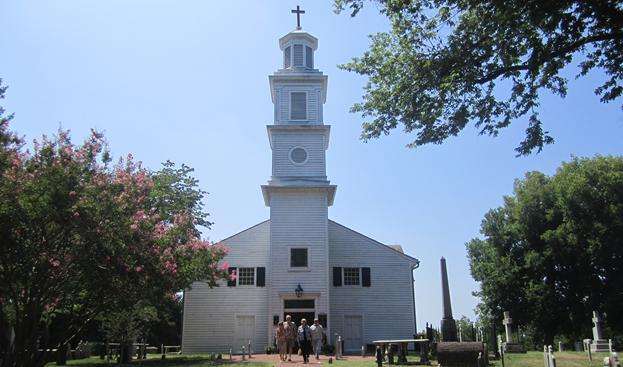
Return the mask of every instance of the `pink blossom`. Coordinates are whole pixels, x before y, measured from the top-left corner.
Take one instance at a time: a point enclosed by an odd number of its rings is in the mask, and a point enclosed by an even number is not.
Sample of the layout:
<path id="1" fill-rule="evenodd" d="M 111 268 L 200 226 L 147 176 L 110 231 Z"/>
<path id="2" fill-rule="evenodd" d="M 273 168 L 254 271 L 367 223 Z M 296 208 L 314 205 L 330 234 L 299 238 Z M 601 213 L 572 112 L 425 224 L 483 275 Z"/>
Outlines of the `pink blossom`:
<path id="1" fill-rule="evenodd" d="M 52 259 L 54 260 L 50 260 L 50 265 L 55 268 L 60 266 L 60 261 L 56 259 Z"/>
<path id="2" fill-rule="evenodd" d="M 229 263 L 226 261 L 225 261 L 221 264 L 220 268 L 223 270 L 228 270 L 229 266 Z"/>
<path id="3" fill-rule="evenodd" d="M 74 212 L 73 214 L 73 218 L 74 218 L 76 219 L 80 217 L 80 214 L 78 212 Z"/>
<path id="4" fill-rule="evenodd" d="M 76 196 L 76 192 L 72 190 L 72 191 L 69 192 L 69 196 L 73 198 L 74 197 Z"/>
<path id="5" fill-rule="evenodd" d="M 136 272 L 139 273 L 143 271 L 143 267 L 141 266 L 136 266 L 135 269 Z"/>

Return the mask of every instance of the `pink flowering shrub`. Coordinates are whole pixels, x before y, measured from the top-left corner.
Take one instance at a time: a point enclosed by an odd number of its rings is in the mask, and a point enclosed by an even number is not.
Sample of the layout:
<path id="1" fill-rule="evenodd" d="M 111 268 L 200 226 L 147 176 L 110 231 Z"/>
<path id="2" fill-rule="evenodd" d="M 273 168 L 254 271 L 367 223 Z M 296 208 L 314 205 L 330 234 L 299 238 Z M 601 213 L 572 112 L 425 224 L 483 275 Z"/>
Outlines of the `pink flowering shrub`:
<path id="1" fill-rule="evenodd" d="M 178 168 L 168 161 L 160 171 L 150 172 L 130 155 L 112 165 L 104 135 L 94 130 L 82 145 L 73 145 L 67 131 L 60 130 L 53 138 L 44 137 L 34 143 L 32 152 L 25 150 L 22 141 L 8 129 L 9 119 L 0 110 L 0 308 L 0 329 L 13 328 L 15 332 L 15 352 L 3 360 L 3 366 L 42 366 L 45 358 L 37 350 L 47 348 L 46 327 L 58 314 L 68 315 L 64 336 L 58 339 L 66 341 L 80 331 L 87 322 L 107 310 L 123 309 L 141 301 L 157 300 L 189 287 L 196 281 L 203 281 L 212 286 L 229 276 L 227 269 L 219 264 L 227 252 L 226 247 L 202 240 L 198 226 L 209 227 L 210 223 L 202 207 L 204 192 L 198 189 L 190 167 Z"/>

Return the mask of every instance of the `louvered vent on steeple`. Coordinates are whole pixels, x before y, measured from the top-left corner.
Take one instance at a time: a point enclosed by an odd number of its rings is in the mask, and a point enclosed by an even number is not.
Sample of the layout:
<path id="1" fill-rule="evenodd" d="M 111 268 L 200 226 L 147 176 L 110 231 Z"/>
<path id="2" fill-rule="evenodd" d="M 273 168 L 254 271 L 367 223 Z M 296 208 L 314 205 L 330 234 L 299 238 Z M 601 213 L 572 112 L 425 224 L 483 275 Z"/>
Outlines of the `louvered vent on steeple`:
<path id="1" fill-rule="evenodd" d="M 293 63 L 294 67 L 303 67 L 304 53 L 304 49 L 302 44 L 295 44 L 294 47 L 294 61 Z"/>

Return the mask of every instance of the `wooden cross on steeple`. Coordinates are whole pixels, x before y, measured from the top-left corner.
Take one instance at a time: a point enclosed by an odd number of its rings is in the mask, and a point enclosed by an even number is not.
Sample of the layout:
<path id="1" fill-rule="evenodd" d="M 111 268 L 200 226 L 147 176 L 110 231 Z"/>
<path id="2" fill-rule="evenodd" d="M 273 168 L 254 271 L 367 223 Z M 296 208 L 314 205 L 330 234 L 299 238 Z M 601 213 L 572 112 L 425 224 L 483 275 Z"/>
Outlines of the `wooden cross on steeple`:
<path id="1" fill-rule="evenodd" d="M 296 29 L 301 29 L 300 20 L 300 15 L 305 13 L 305 11 L 304 10 L 300 10 L 300 6 L 298 4 L 297 7 L 298 8 L 291 10 L 291 13 L 295 13 L 297 17 L 297 25 Z"/>

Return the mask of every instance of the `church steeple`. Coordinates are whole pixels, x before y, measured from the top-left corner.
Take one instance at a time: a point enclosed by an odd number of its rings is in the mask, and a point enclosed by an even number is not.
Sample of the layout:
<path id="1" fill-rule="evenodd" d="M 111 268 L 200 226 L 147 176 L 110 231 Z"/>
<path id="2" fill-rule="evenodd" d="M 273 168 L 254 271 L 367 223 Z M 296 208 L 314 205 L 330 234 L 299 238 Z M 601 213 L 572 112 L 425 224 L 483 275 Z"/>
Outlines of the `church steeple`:
<path id="1" fill-rule="evenodd" d="M 274 124 L 267 126 L 269 140 L 272 152 L 272 174 L 267 186 L 263 184 L 262 189 L 266 205 L 271 206 L 271 198 L 284 190 L 295 190 L 302 194 L 313 190 L 324 193 L 327 206 L 332 204 L 336 186 L 331 185 L 326 175 L 326 152 L 329 142 L 330 126 L 323 123 L 323 105 L 326 100 L 327 76 L 315 67 L 315 52 L 318 46 L 318 39 L 301 29 L 299 19 L 299 27 L 279 39 L 279 46 L 282 52 L 283 62 L 278 70 L 269 76 L 271 98 L 274 105 Z M 299 15 L 301 10 L 293 11 Z"/>
<path id="2" fill-rule="evenodd" d="M 282 61 L 281 66 L 274 74 L 269 76 L 272 101 L 274 105 L 274 121 L 276 125 L 285 124 L 323 124 L 323 105 L 326 101 L 327 77 L 315 67 L 315 52 L 318 46 L 318 39 L 310 34 L 304 31 L 299 27 L 279 39 L 279 46 L 282 53 Z M 302 11 L 297 8 L 296 12 Z"/>

